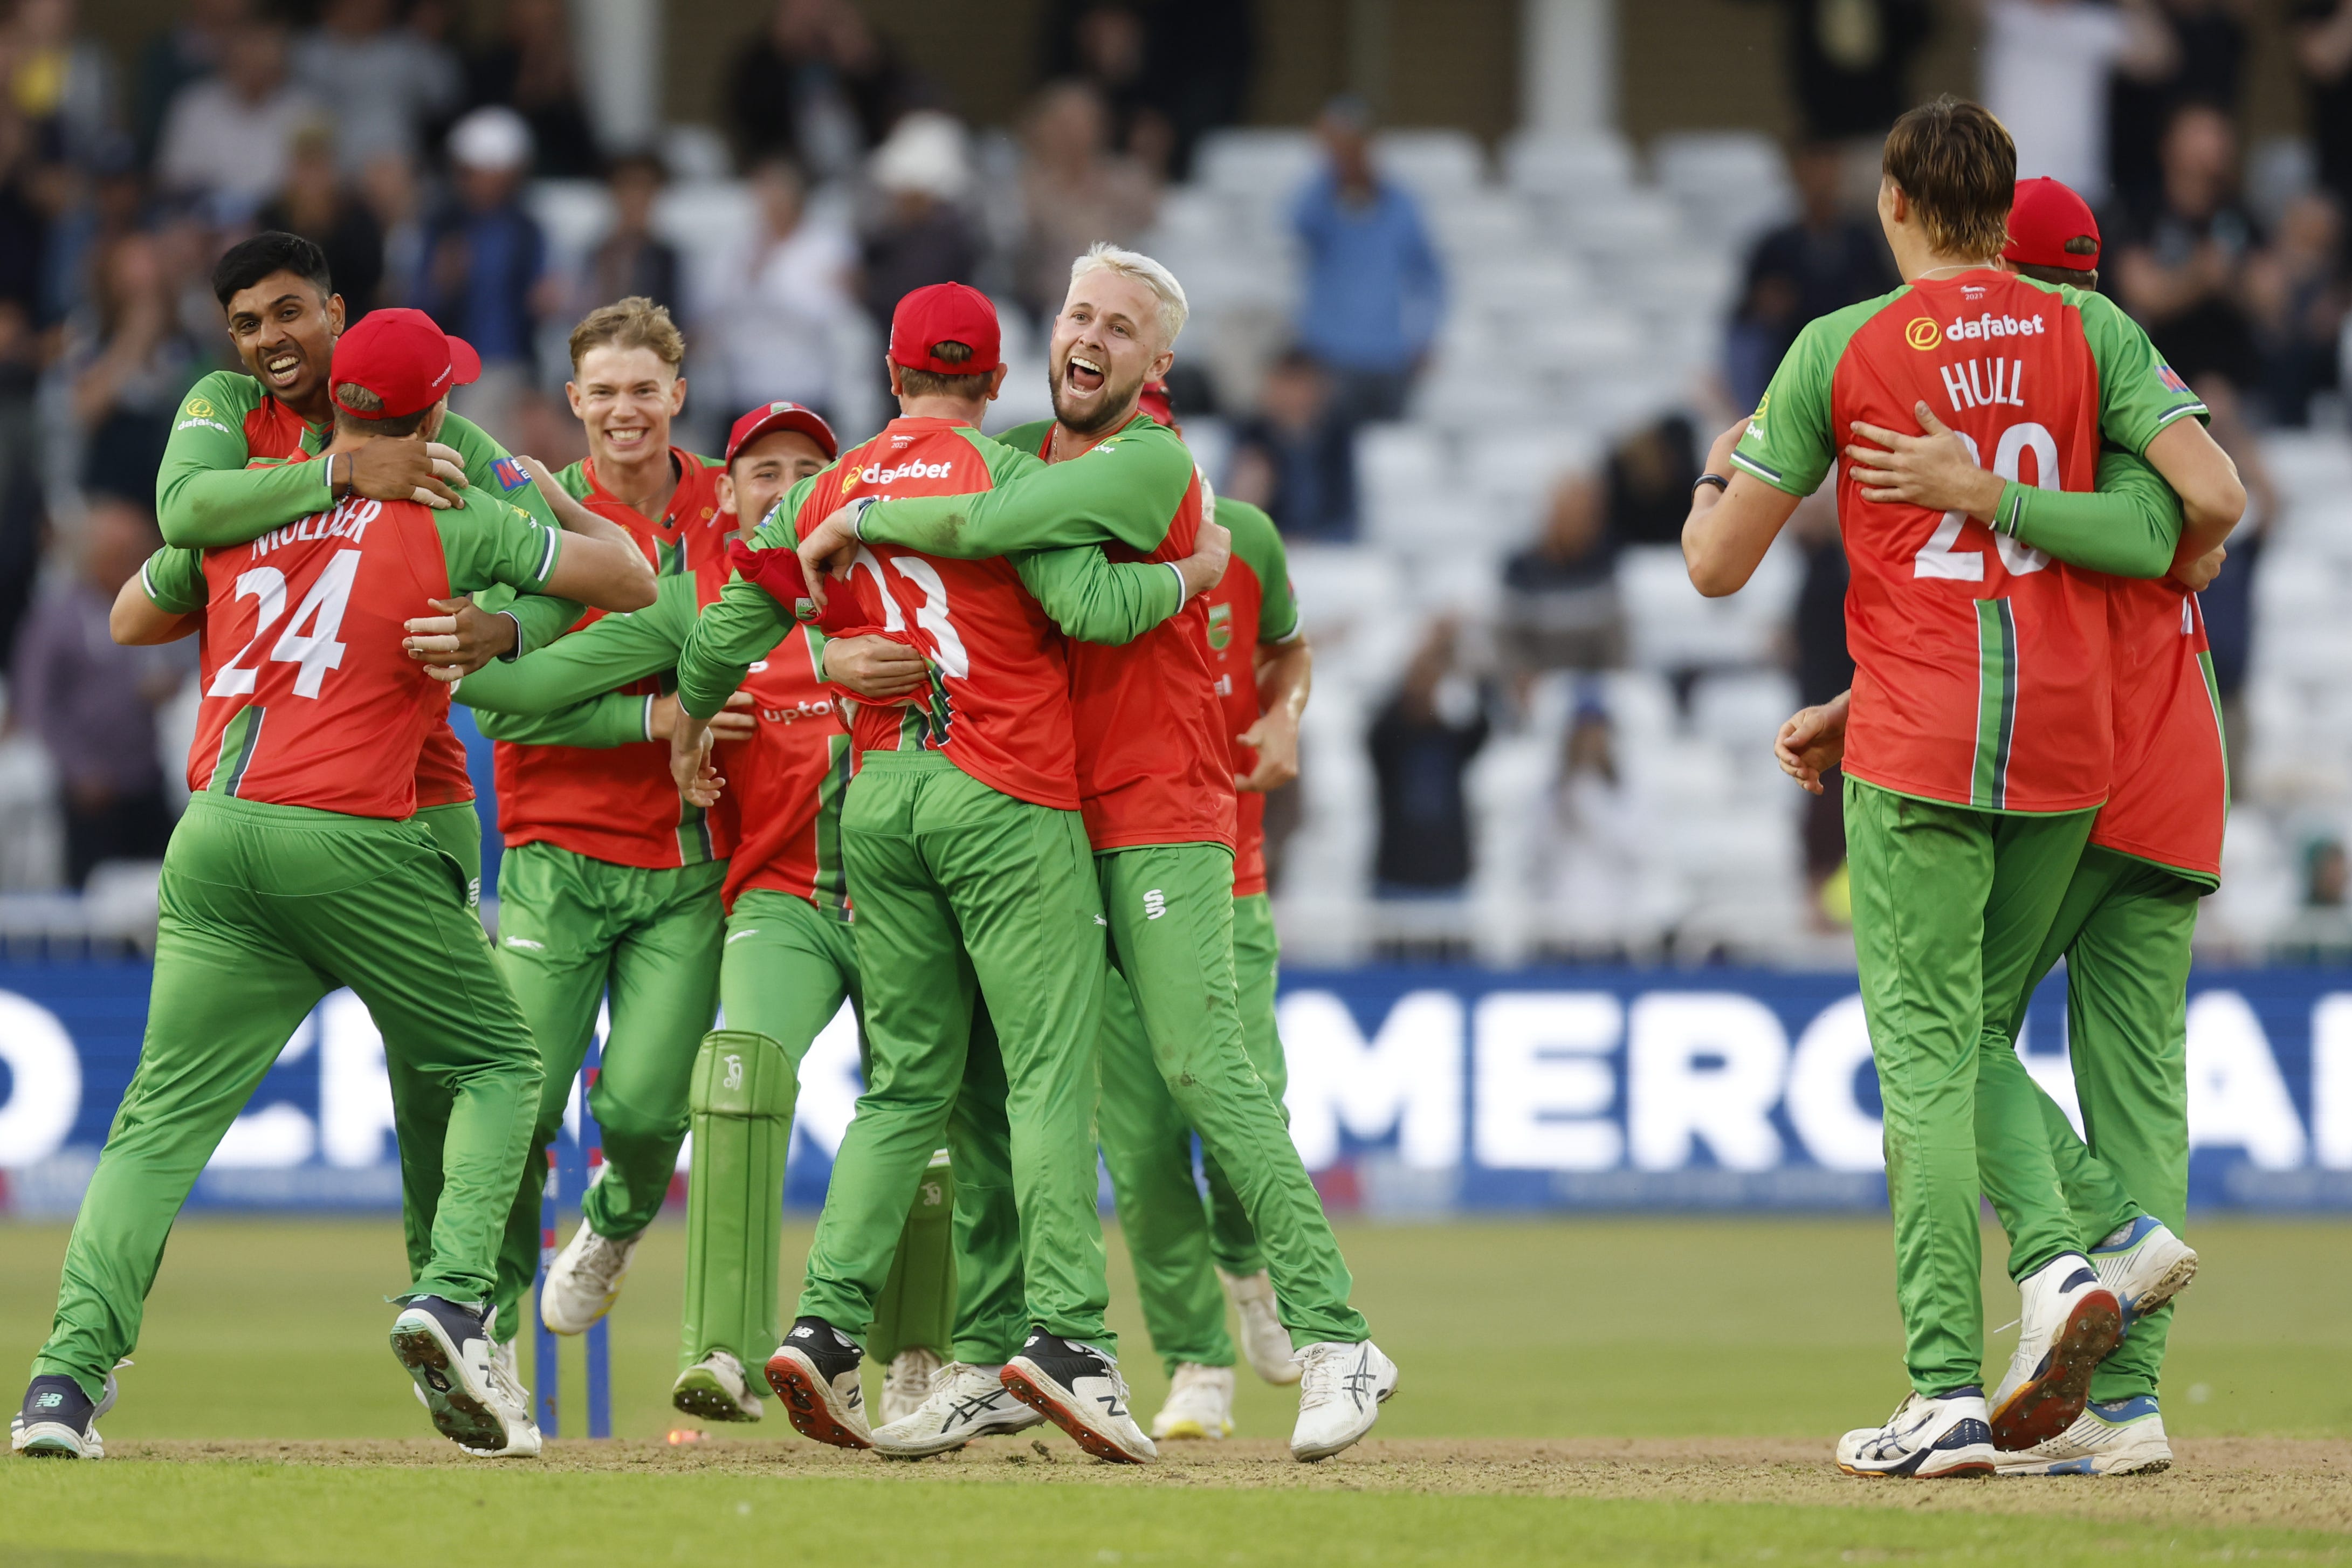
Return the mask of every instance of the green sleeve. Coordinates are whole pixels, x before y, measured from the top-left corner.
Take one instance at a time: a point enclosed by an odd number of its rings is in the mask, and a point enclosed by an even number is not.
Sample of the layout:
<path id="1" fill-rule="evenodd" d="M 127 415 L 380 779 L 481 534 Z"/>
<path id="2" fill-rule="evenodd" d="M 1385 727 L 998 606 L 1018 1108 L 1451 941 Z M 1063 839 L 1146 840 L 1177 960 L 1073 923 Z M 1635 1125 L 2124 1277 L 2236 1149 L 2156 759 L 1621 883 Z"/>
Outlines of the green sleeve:
<path id="1" fill-rule="evenodd" d="M 1215 520 L 1231 531 L 1233 552 L 1253 572 L 1260 584 L 1258 641 L 1268 644 L 1287 641 L 1297 634 L 1299 618 L 1295 592 L 1287 575 L 1286 555 L 1278 531 L 1268 514 L 1255 506 L 1221 497 L 1215 502 Z"/>
<path id="2" fill-rule="evenodd" d="M 550 713 L 672 668 L 696 618 L 696 579 L 682 575 L 660 579 L 655 603 L 639 612 L 606 615 L 587 627 L 512 662 L 490 665 L 463 678 L 457 699 L 480 710 L 529 714 Z"/>
<path id="3" fill-rule="evenodd" d="M 451 594 L 467 594 L 499 584 L 533 593 L 543 587 L 561 556 L 562 532 L 479 487 L 470 486 L 460 493 L 460 505 L 433 513 L 444 549 Z"/>
<path id="4" fill-rule="evenodd" d="M 2102 436 L 2134 455 L 2140 454 L 2159 432 L 2182 416 L 2207 417 L 2206 406 L 2163 359 L 2143 329 L 2105 296 L 2063 287 L 2063 297 L 2078 307 L 2083 329 L 2099 372 Z"/>
<path id="5" fill-rule="evenodd" d="M 1128 643 L 1176 613 L 1181 604 L 1181 579 L 1170 563 L 1111 563 L 1098 547 L 1086 546 L 1024 553 L 1012 558 L 1024 587 L 1067 636 L 1084 641 L 1113 645 Z"/>
<path id="6" fill-rule="evenodd" d="M 740 685 L 751 663 L 768 656 L 791 630 L 795 622 L 764 589 L 736 576 L 729 582 L 719 599 L 701 611 L 676 659 L 677 695 L 686 712 L 705 720 L 722 710 L 729 696 Z"/>
<path id="7" fill-rule="evenodd" d="M 506 662 L 546 647 L 559 639 L 577 622 L 584 608 L 572 601 L 541 595 L 520 594 L 503 584 L 494 584 L 475 595 L 476 605 L 492 613 L 506 613 L 514 618 L 518 626 L 518 643 Z"/>
<path id="8" fill-rule="evenodd" d="M 652 697 L 610 692 L 578 704 L 544 714 L 523 714 L 478 710 L 476 722 L 483 734 L 491 739 L 527 744 L 571 746 L 601 749 L 646 742 L 649 706 Z"/>
<path id="9" fill-rule="evenodd" d="M 1193 477 L 1191 453 L 1172 433 L 1145 418 L 1076 458 L 1049 466 L 974 434 L 971 437 L 988 458 L 996 483 L 990 490 L 967 495 L 883 500 L 866 508 L 858 521 L 859 537 L 950 558 L 978 559 L 1059 547 L 1118 542 L 1146 552 L 1159 548 Z"/>
<path id="10" fill-rule="evenodd" d="M 2179 498 L 2150 465 L 2136 455 L 2110 450 L 2101 457 L 2095 492 L 2068 492 L 2007 482 L 1992 526 L 2071 564 L 2125 577 L 2160 578 L 2169 574 L 2183 525 Z"/>
<path id="11" fill-rule="evenodd" d="M 247 471 L 249 450 L 242 422 L 263 396 L 253 378 L 224 370 L 205 376 L 192 388 L 175 413 L 155 481 L 158 525 L 167 544 L 202 549 L 249 542 L 274 528 L 326 509 L 332 501 L 324 467 L 298 462 Z"/>
<path id="12" fill-rule="evenodd" d="M 196 551 L 167 546 L 157 551 L 142 564 L 141 574 L 143 593 L 157 608 L 174 615 L 184 615 L 204 609 L 209 599 L 209 586 L 203 571 L 203 556 Z"/>
<path id="13" fill-rule="evenodd" d="M 1851 306 L 1816 319 L 1805 327 L 1780 363 L 1730 459 L 1736 468 L 1786 493 L 1804 498 L 1817 489 L 1835 460 L 1839 443 L 1832 428 L 1832 393 L 1834 372 L 1856 330 L 1893 299 L 1893 295 Z"/>
<path id="14" fill-rule="evenodd" d="M 471 487 L 504 500 L 551 529 L 562 527 L 536 485 L 527 480 L 510 489 L 494 466 L 510 454 L 478 426 L 459 416 L 448 415 L 436 439 L 460 452 L 463 469 Z M 513 615 L 519 630 L 514 658 L 553 642 L 579 619 L 584 606 L 572 601 L 532 595 L 520 595 L 505 584 L 493 584 L 476 596 L 478 608 Z"/>

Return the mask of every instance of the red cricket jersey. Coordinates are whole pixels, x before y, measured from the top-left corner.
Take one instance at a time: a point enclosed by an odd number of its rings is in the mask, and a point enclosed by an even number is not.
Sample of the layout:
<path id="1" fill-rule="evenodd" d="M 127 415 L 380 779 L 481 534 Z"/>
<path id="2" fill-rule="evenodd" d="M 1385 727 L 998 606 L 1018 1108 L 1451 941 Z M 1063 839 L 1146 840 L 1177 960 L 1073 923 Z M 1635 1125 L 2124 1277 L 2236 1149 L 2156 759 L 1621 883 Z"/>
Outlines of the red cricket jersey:
<path id="1" fill-rule="evenodd" d="M 741 826 L 721 896 L 730 912 L 740 892 L 751 889 L 773 889 L 803 898 L 828 910 L 843 910 L 848 902 L 839 840 L 839 804 L 856 764 L 842 695 L 816 674 L 817 654 L 805 626 L 796 626 L 767 658 L 752 664 L 740 689 L 751 694 L 758 728 L 751 740 L 719 746 L 718 761 Z"/>
<path id="2" fill-rule="evenodd" d="M 2095 821 L 2090 843 L 2218 881 L 2229 792 L 2221 710 L 2200 609 L 2195 597 L 2168 580 L 2116 580 L 2109 588 L 2109 626 L 2114 673 L 2116 752 L 2113 793 Z"/>
<path id="3" fill-rule="evenodd" d="M 717 486 L 726 470 L 723 464 L 672 446 L 668 450 L 678 480 L 660 518 L 648 518 L 603 488 L 592 457 L 564 470 L 558 480 L 593 511 L 622 524 L 638 538 L 659 575 L 700 570 L 713 557 L 724 557 L 734 520 L 720 513 Z"/>
<path id="4" fill-rule="evenodd" d="M 1256 723 L 1262 712 L 1255 679 L 1255 657 L 1259 639 L 1264 591 L 1256 572 L 1235 552 L 1221 582 L 1200 596 L 1204 606 L 1205 647 L 1228 749 L 1228 769 L 1233 775 L 1244 775 L 1255 765 L 1256 753 L 1234 740 Z M 1264 793 L 1236 791 L 1234 896 L 1246 897 L 1267 891 L 1263 827 L 1265 801 Z"/>
<path id="5" fill-rule="evenodd" d="M 405 624 L 425 598 L 448 596 L 448 571 L 434 512 L 418 503 L 354 498 L 249 542 L 205 552 L 203 566 L 209 591 L 199 644 L 204 696 L 188 767 L 190 790 L 362 816 L 404 819 L 418 808 L 417 762 L 429 735 L 446 731 L 448 692 L 401 647 Z"/>

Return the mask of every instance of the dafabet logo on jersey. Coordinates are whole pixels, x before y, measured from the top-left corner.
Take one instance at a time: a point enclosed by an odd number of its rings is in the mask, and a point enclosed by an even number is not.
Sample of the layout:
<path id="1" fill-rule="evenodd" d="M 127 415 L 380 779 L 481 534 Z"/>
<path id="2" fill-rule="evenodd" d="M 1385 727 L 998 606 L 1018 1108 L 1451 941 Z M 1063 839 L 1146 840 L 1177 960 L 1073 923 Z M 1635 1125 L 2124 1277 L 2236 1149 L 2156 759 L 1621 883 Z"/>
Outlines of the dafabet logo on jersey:
<path id="1" fill-rule="evenodd" d="M 201 397 L 191 397 L 182 409 L 183 419 L 174 426 L 175 431 L 194 427 L 210 428 L 226 434 L 232 434 L 227 426 L 214 417 L 215 408 L 207 399 Z"/>
<path id="2" fill-rule="evenodd" d="M 1943 340 L 1943 331 L 1939 325 L 1930 318 L 1921 317 L 1910 321 L 1906 330 L 1906 341 L 1914 349 L 1922 352 L 1930 352 L 1939 347 Z"/>

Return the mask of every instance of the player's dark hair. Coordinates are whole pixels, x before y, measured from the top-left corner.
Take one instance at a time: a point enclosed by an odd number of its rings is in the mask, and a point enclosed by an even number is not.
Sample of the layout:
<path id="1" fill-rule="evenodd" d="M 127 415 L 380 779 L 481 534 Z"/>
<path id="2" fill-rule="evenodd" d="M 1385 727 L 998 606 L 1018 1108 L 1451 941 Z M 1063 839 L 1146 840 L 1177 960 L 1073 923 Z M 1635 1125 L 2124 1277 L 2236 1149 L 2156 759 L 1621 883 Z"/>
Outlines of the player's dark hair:
<path id="1" fill-rule="evenodd" d="M 2007 217 L 2015 195 L 2016 155 L 2012 137 L 2000 121 L 1981 105 L 1948 95 L 1908 110 L 1896 121 L 1885 141 L 1882 172 L 1906 194 L 1936 252 L 1976 260 L 1998 255 L 2007 241 Z"/>
<path id="2" fill-rule="evenodd" d="M 366 417 L 365 411 L 381 405 L 381 398 L 371 390 L 355 383 L 341 383 L 333 387 L 337 429 L 390 437 L 404 437 L 417 434 L 435 405 L 431 405 L 410 415 L 392 417 Z"/>
<path id="3" fill-rule="evenodd" d="M 2072 286 L 2095 294 L 2099 289 L 2099 274 L 2096 268 L 2084 270 L 2012 262 L 2011 266 L 2021 275 L 2047 284 Z"/>
<path id="4" fill-rule="evenodd" d="M 281 231 L 265 231 L 232 246 L 215 263 L 210 279 L 218 302 L 225 310 L 236 295 L 278 272 L 291 272 L 314 286 L 322 302 L 333 295 L 333 288 L 327 257 L 320 245 L 304 237 Z"/>
<path id="5" fill-rule="evenodd" d="M 985 397 L 992 372 L 957 375 L 899 365 L 901 393 L 908 396 L 948 396 L 965 401 Z M 953 364 L 970 361 L 974 351 L 963 342 L 949 341 L 929 345 L 929 357 Z"/>

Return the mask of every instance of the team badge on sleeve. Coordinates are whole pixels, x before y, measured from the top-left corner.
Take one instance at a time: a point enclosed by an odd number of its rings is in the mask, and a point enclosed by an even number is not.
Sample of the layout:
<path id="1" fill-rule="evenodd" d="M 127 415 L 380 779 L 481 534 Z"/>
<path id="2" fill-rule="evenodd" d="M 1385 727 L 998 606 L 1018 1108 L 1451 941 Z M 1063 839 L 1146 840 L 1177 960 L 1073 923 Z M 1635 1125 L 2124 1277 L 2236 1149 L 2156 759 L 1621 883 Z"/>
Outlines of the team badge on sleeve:
<path id="1" fill-rule="evenodd" d="M 511 492 L 521 489 L 531 482 L 530 477 L 516 458 L 509 456 L 499 458 L 492 464 L 493 474 L 505 490 Z"/>

